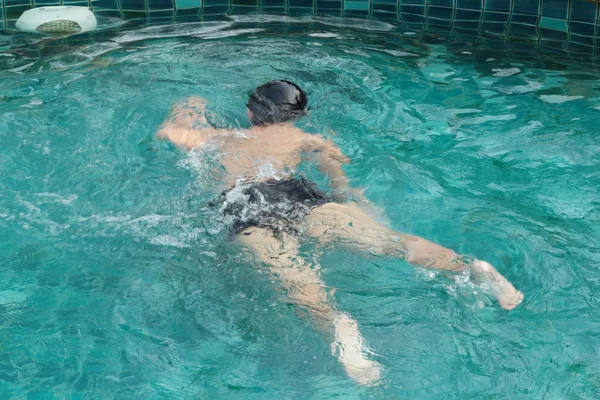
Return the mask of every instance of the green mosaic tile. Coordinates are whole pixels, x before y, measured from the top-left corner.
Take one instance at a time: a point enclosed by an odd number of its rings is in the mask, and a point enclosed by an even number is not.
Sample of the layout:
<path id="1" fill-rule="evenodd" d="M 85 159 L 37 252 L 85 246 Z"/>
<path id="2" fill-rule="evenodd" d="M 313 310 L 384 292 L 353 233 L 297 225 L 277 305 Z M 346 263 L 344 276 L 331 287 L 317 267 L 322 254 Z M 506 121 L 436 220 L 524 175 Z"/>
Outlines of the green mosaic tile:
<path id="1" fill-rule="evenodd" d="M 24 6 L 31 7 L 31 1 L 29 0 L 4 0 L 3 4 L 8 10 L 10 7 L 19 6 Z M 11 12 L 7 12 L 8 15 Z"/>
<path id="2" fill-rule="evenodd" d="M 85 1 L 79 0 L 64 0 L 63 3 L 63 5 L 68 6 L 73 6 L 88 7 L 89 5 L 88 1 L 86 0 Z"/>
<path id="3" fill-rule="evenodd" d="M 565 20 L 547 17 L 542 16 L 539 23 L 539 27 L 542 29 L 546 29 L 558 31 L 563 32 L 567 32 L 568 30 L 567 21 Z"/>
<path id="4" fill-rule="evenodd" d="M 147 18 L 148 16 L 146 11 L 140 11 L 122 10 L 123 18 L 128 19 L 140 19 Z"/>
<path id="5" fill-rule="evenodd" d="M 100 9 L 94 8 L 94 13 L 96 17 L 103 18 L 123 18 L 123 16 L 120 10 L 116 9 Z"/>
<path id="6" fill-rule="evenodd" d="M 565 0 L 542 0 L 542 15 L 545 17 L 567 20 L 568 16 L 569 8 L 569 1 Z"/>
<path id="7" fill-rule="evenodd" d="M 202 15 L 222 15 L 230 11 L 230 2 L 227 0 L 203 0 Z"/>
<path id="8" fill-rule="evenodd" d="M 344 10 L 350 10 L 369 11 L 369 3 L 367 2 L 351 1 L 346 1 L 348 0 L 344 1 Z"/>
<path id="9" fill-rule="evenodd" d="M 570 27 L 570 34 L 575 35 L 593 37 L 595 36 L 596 28 L 596 24 L 580 23 L 572 21 L 571 20 Z"/>
<path id="10" fill-rule="evenodd" d="M 312 14 L 314 10 L 314 5 L 313 0 L 288 0 L 288 9 L 292 12 L 298 14 L 305 14 L 309 13 Z"/>
<path id="11" fill-rule="evenodd" d="M 259 7 L 257 6 L 245 6 L 233 5 L 230 10 L 228 14 L 235 15 L 255 14 L 259 12 Z"/>
<path id="12" fill-rule="evenodd" d="M 271 13 L 270 11 L 265 11 L 268 10 L 277 10 L 285 12 L 287 9 L 287 4 L 286 0 L 261 0 L 260 2 L 261 8 L 264 12 Z"/>
<path id="13" fill-rule="evenodd" d="M 94 11 L 95 12 L 101 10 L 119 10 L 118 0 L 92 0 L 91 2 L 91 6 Z M 37 5 L 38 0 L 36 0 L 36 7 Z"/>
<path id="14" fill-rule="evenodd" d="M 505 23 L 509 20 L 510 16 L 511 15 L 507 13 L 493 12 L 484 12 L 483 15 L 482 21 L 488 23 Z"/>
<path id="15" fill-rule="evenodd" d="M 177 8 L 175 12 L 175 15 L 178 21 L 187 22 L 187 21 L 192 22 L 196 22 L 196 21 L 199 16 L 201 12 L 201 8 L 199 7 L 195 7 L 197 8 L 187 8 L 181 9 Z"/>
<path id="16" fill-rule="evenodd" d="M 165 19 L 172 20 L 174 16 L 174 11 L 175 10 L 172 9 L 168 10 L 152 11 L 148 13 L 148 18 L 152 20 L 163 20 Z"/>
<path id="17" fill-rule="evenodd" d="M 241 15 L 254 13 L 258 13 L 260 9 L 259 4 L 260 6 L 260 0 L 231 0 L 231 5 L 230 14 L 236 15 Z"/>
<path id="18" fill-rule="evenodd" d="M 497 22 L 483 21 L 481 24 L 481 29 L 486 33 L 499 34 L 503 34 L 507 29 L 509 25 L 505 22 Z"/>
<path id="19" fill-rule="evenodd" d="M 144 11 L 144 13 L 147 9 L 147 7 L 146 0 L 141 1 L 139 0 L 120 0 L 121 9 L 134 12 L 140 12 Z"/>
<path id="20" fill-rule="evenodd" d="M 459 21 L 476 21 L 478 22 L 481 18 L 481 13 L 479 10 L 457 9 L 456 8 L 454 20 Z"/>
<path id="21" fill-rule="evenodd" d="M 474 36 L 477 36 L 477 31 L 479 28 L 479 21 L 454 20 L 454 28 L 456 31 L 460 31 L 464 33 L 470 34 Z"/>
<path id="22" fill-rule="evenodd" d="M 316 13 L 323 13 L 334 14 L 341 13 L 342 9 L 342 0 L 317 0 L 316 4 Z"/>
<path id="23" fill-rule="evenodd" d="M 432 19 L 441 20 L 452 21 L 454 15 L 454 11 L 452 8 L 444 7 L 440 7 L 434 6 L 430 4 L 427 10 L 427 16 Z"/>
<path id="24" fill-rule="evenodd" d="M 483 4 L 482 0 L 455 0 L 455 5 L 457 9 L 482 10 L 483 8 Z"/>
<path id="25" fill-rule="evenodd" d="M 578 53 L 582 55 L 590 56 L 594 54 L 594 50 L 595 50 L 593 46 L 589 46 L 584 44 L 580 44 L 575 42 L 568 42 L 565 47 L 569 53 Z"/>
<path id="26" fill-rule="evenodd" d="M 533 15 L 538 16 L 540 12 L 540 1 L 531 1 L 525 0 L 521 1 L 519 0 L 515 0 L 513 3 L 512 12 L 515 13 L 527 15 Z"/>
<path id="27" fill-rule="evenodd" d="M 518 24 L 530 25 L 535 27 L 537 26 L 539 17 L 538 16 L 513 13 L 511 17 L 511 24 L 517 23 Z"/>
<path id="28" fill-rule="evenodd" d="M 232 7 L 249 7 L 258 8 L 259 6 L 259 0 L 232 0 L 231 3 Z"/>
<path id="29" fill-rule="evenodd" d="M 26 11 L 32 8 L 29 4 L 24 6 L 20 6 L 6 7 L 4 11 L 5 11 L 5 20 L 9 21 L 10 20 L 16 20 Z"/>
<path id="30" fill-rule="evenodd" d="M 401 7 L 413 5 L 418 6 L 426 6 L 427 4 L 427 0 L 400 0 L 400 5 Z"/>
<path id="31" fill-rule="evenodd" d="M 371 4 L 372 10 L 373 12 L 396 13 L 398 12 L 398 1 L 396 0 L 372 0 Z"/>
<path id="32" fill-rule="evenodd" d="M 598 15 L 598 9 L 599 5 L 590 1 L 586 2 L 579 1 L 576 3 L 572 3 L 570 10 L 570 20 L 573 21 L 584 22 L 594 24 L 596 24 Z"/>
<path id="33" fill-rule="evenodd" d="M 512 23 L 509 28 L 508 33 L 508 37 L 523 38 L 531 39 L 535 38 L 537 40 L 539 33 L 537 26 L 526 24 Z"/>
<path id="34" fill-rule="evenodd" d="M 34 7 L 54 6 L 58 6 L 61 4 L 59 0 L 33 0 L 33 3 Z"/>
<path id="35" fill-rule="evenodd" d="M 485 0 L 484 10 L 489 11 L 504 13 L 509 13 L 510 11 L 511 4 L 511 0 Z M 528 0 L 524 0 L 522 1 L 526 1 Z"/>
<path id="36" fill-rule="evenodd" d="M 176 6 L 177 10 L 184 9 L 196 8 L 200 8 L 202 5 L 202 0 L 176 0 Z"/>
<path id="37" fill-rule="evenodd" d="M 571 33 L 569 40 L 571 42 L 576 43 L 580 45 L 592 47 L 594 46 L 594 38 L 589 36 L 584 36 Z"/>
<path id="38" fill-rule="evenodd" d="M 401 2 L 400 9 L 401 13 L 416 15 L 420 16 L 424 16 L 426 12 L 426 8 L 424 5 L 402 4 Z"/>
<path id="39" fill-rule="evenodd" d="M 174 8 L 174 0 L 147 0 L 148 7 L 149 11 L 160 10 L 173 10 Z"/>

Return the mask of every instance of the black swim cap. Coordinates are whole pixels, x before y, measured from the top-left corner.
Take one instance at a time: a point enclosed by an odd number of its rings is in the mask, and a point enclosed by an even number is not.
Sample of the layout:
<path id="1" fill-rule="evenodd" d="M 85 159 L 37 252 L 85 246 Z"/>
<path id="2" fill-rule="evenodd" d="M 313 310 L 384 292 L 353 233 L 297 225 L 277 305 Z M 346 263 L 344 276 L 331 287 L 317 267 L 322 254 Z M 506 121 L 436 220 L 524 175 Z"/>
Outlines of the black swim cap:
<path id="1" fill-rule="evenodd" d="M 275 80 L 262 85 L 257 88 L 251 93 L 247 107 L 253 113 L 253 117 L 251 121 L 252 125 L 262 125 L 280 123 L 293 120 L 306 113 L 307 109 L 307 98 L 305 93 L 299 86 L 292 82 L 283 80 Z"/>

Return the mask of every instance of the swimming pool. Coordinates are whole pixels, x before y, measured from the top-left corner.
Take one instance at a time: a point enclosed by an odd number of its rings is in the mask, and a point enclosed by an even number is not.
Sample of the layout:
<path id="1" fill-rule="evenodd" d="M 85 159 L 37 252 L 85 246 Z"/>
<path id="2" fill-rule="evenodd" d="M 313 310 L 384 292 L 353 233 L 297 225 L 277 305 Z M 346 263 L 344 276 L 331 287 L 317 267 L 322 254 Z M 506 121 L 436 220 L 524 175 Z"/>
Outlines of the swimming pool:
<path id="1" fill-rule="evenodd" d="M 174 25 L 127 25 L 99 32 L 93 40 L 87 37 L 51 41 L 16 35 L 4 38 L 0 53 L 0 193 L 0 392 L 3 397 L 55 398 L 428 398 L 598 398 L 600 382 L 598 301 L 600 152 L 596 119 L 600 116 L 599 73 L 593 58 L 574 61 L 571 55 L 541 47 L 476 42 L 473 38 L 416 30 L 404 25 L 376 22 L 359 26 L 342 19 L 260 23 L 250 18 Z M 324 281 L 334 290 L 338 307 L 352 315 L 385 372 L 379 386 L 356 386 L 331 354 L 328 343 L 288 304 L 276 280 L 262 268 L 256 268 L 226 236 L 206 204 L 217 195 L 210 164 L 154 138 L 172 103 L 190 95 L 207 97 L 214 125 L 247 128 L 244 103 L 251 88 L 276 77 L 301 83 L 309 95 L 311 112 L 296 125 L 331 138 L 352 159 L 346 170 L 354 187 L 367 187 L 366 196 L 383 209 L 391 227 L 431 239 L 457 251 L 490 261 L 526 295 L 523 305 L 507 313 L 463 274 L 453 276 L 412 267 L 402 261 L 334 249 L 319 256 Z M 324 184 L 314 165 L 308 163 L 301 172 Z"/>

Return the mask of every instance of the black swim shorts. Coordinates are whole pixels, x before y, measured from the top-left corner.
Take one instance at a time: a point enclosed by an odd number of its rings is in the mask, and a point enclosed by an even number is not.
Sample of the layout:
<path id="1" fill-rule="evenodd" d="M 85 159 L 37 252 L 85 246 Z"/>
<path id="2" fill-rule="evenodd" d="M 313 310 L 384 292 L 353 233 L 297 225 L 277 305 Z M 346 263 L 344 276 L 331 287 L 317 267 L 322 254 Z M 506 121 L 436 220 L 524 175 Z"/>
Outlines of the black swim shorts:
<path id="1" fill-rule="evenodd" d="M 278 232 L 298 233 L 298 226 L 310 212 L 313 208 L 329 202 L 325 194 L 318 190 L 312 182 L 301 177 L 282 180 L 271 179 L 254 183 L 237 185 L 233 188 L 224 192 L 210 204 L 220 206 L 222 215 L 230 227 L 232 233 L 237 234 L 249 227 L 262 227 Z"/>

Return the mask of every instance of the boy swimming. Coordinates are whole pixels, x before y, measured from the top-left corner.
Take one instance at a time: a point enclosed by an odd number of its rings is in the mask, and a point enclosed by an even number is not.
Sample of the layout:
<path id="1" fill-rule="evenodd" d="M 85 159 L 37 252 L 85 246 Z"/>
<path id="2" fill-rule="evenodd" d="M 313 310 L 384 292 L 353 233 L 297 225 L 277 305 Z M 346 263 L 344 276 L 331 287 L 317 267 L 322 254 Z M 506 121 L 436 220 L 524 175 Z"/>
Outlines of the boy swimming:
<path id="1" fill-rule="evenodd" d="M 511 310 L 522 302 L 524 296 L 488 262 L 457 255 L 451 250 L 421 238 L 392 230 L 378 222 L 356 203 L 348 200 L 350 193 L 361 199 L 361 193 L 351 188 L 342 166 L 350 161 L 335 144 L 319 135 L 306 133 L 291 123 L 307 112 L 308 97 L 299 86 L 289 81 L 275 80 L 258 87 L 250 96 L 247 106 L 248 117 L 252 124 L 249 130 L 227 130 L 210 127 L 206 120 L 204 99 L 190 98 L 173 108 L 171 117 L 162 126 L 157 135 L 186 150 L 193 150 L 209 144 L 218 150 L 228 188 L 215 202 L 231 224 L 231 231 L 243 246 L 276 275 L 287 290 L 289 299 L 310 312 L 315 328 L 332 338 L 331 349 L 350 377 L 362 384 L 371 385 L 378 383 L 382 371 L 380 365 L 366 357 L 369 351 L 359 331 L 357 323 L 348 314 L 338 310 L 320 277 L 318 266 L 299 257 L 299 248 L 304 238 L 315 238 L 321 246 L 336 243 L 374 254 L 397 257 L 423 267 L 459 272 L 468 268 L 472 276 L 491 285 L 501 307 Z M 316 155 L 319 170 L 330 178 L 331 192 L 326 194 L 295 172 L 307 155 Z"/>

